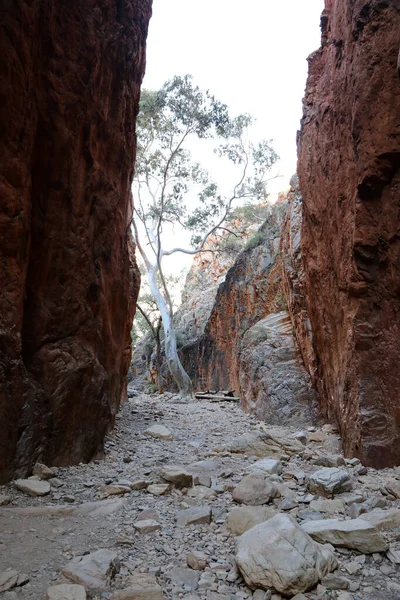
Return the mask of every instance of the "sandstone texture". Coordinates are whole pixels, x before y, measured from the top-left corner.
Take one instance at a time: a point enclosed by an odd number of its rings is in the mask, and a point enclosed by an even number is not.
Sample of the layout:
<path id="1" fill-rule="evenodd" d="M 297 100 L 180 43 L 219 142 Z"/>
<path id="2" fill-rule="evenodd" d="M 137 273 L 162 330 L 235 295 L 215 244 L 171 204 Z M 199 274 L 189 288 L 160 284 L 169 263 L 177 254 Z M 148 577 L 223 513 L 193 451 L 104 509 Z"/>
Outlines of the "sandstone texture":
<path id="1" fill-rule="evenodd" d="M 104 435 L 114 421 L 116 411 L 125 392 L 125 379 L 130 360 L 130 332 L 139 280 L 129 230 L 131 211 L 131 185 L 135 155 L 135 122 L 144 67 L 147 29 L 151 11 L 151 0 L 61 2 L 33 0 L 29 2 L 9 2 L 1 12 L 0 54 L 1 133 L 0 164 L 0 287 L 0 421 L 3 425 L 0 440 L 0 481 L 26 474 L 38 459 L 50 466 L 89 460 L 101 451 Z"/>
<path id="2" fill-rule="evenodd" d="M 340 426 L 346 456 L 358 456 L 364 464 L 382 467 L 400 463 L 400 373 L 398 366 L 400 359 L 400 254 L 399 221 L 400 195 L 400 87 L 397 64 L 399 48 L 400 8 L 398 3 L 378 0 L 327 0 L 322 20 L 322 47 L 309 57 L 309 74 L 304 103 L 304 112 L 298 142 L 298 174 L 303 199 L 300 250 L 299 245 L 299 230 L 292 226 L 292 266 L 302 256 L 297 278 L 290 273 L 287 277 L 293 284 L 289 306 L 302 354 L 317 387 L 325 416 Z"/>

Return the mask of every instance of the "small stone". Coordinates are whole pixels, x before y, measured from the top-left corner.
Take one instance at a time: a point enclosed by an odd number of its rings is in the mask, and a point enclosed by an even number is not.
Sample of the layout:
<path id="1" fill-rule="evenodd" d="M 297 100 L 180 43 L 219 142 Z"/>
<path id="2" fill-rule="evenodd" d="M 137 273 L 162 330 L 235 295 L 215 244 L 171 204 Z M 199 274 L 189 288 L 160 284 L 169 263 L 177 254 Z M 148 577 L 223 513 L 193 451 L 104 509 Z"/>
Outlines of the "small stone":
<path id="1" fill-rule="evenodd" d="M 109 485 L 103 486 L 100 490 L 104 498 L 105 497 L 106 497 L 114 495 L 119 495 L 126 494 L 131 492 L 131 487 L 126 485 L 111 484 Z"/>
<path id="2" fill-rule="evenodd" d="M 311 475 L 308 482 L 308 488 L 311 493 L 318 494 L 327 497 L 333 497 L 334 494 L 338 493 L 351 491 L 352 487 L 352 482 L 349 473 L 343 469 L 331 468 L 322 468 Z"/>
<path id="3" fill-rule="evenodd" d="M 147 487 L 147 492 L 148 492 L 153 495 L 159 496 L 164 495 L 171 489 L 169 484 L 152 484 Z"/>
<path id="4" fill-rule="evenodd" d="M 212 512 L 210 507 L 194 507 L 180 511 L 177 515 L 177 522 L 179 526 L 186 526 L 198 524 L 208 524 L 211 522 Z"/>
<path id="5" fill-rule="evenodd" d="M 75 501 L 75 497 L 71 495 L 66 495 L 62 498 L 64 502 L 69 503 L 74 503 Z"/>
<path id="6" fill-rule="evenodd" d="M 270 480 L 268 477 L 260 473 L 254 473 L 243 478 L 241 482 L 236 486 L 232 493 L 232 497 L 236 502 L 248 505 L 260 505 L 265 504 L 274 498 L 280 495 L 278 490 Z"/>
<path id="7" fill-rule="evenodd" d="M 41 480 L 45 480 L 50 479 L 55 477 L 57 473 L 57 471 L 53 469 L 48 467 L 44 464 L 38 462 L 34 465 L 32 473 Z"/>
<path id="8" fill-rule="evenodd" d="M 214 490 L 209 488 L 202 485 L 196 485 L 196 486 L 190 489 L 189 490 L 187 495 L 192 498 L 195 498 L 199 500 L 211 500 L 215 498 L 217 494 Z"/>
<path id="9" fill-rule="evenodd" d="M 258 472 L 266 474 L 282 474 L 282 465 L 281 461 L 271 457 L 266 457 L 259 460 L 254 463 L 251 467 L 251 472 Z"/>
<path id="10" fill-rule="evenodd" d="M 139 520 L 133 523 L 133 525 L 137 531 L 138 531 L 143 534 L 150 533 L 161 529 L 161 525 L 156 521 L 151 519 L 147 519 L 143 520 Z"/>
<path id="11" fill-rule="evenodd" d="M 148 487 L 148 482 L 147 482 L 144 480 L 136 480 L 132 482 L 131 481 L 130 486 L 131 490 L 136 491 L 140 490 L 145 489 Z"/>
<path id="12" fill-rule="evenodd" d="M 253 594 L 253 600 L 271 600 L 271 592 L 270 590 L 266 591 L 262 590 L 258 589 L 260 590 L 255 590 Z"/>
<path id="13" fill-rule="evenodd" d="M 342 455 L 324 455 L 313 461 L 314 464 L 318 466 L 327 467 L 329 468 L 342 466 L 345 465 L 345 461 Z"/>
<path id="14" fill-rule="evenodd" d="M 101 549 L 83 556 L 73 558 L 62 570 L 62 575 L 71 581 L 95 589 L 102 589 L 106 588 L 109 575 L 112 568 L 117 558 L 117 553 L 111 550 L 105 549 Z"/>
<path id="15" fill-rule="evenodd" d="M 86 600 L 87 597 L 85 588 L 81 585 L 69 584 L 61 584 L 48 587 L 45 596 L 45 600 Z"/>
<path id="16" fill-rule="evenodd" d="M 9 590 L 16 586 L 17 584 L 19 573 L 15 569 L 11 569 L 7 571 L 0 572 L 0 592 L 4 592 Z"/>
<path id="17" fill-rule="evenodd" d="M 204 570 L 207 564 L 207 559 L 206 555 L 202 552 L 198 551 L 191 551 L 187 556 L 187 563 L 189 567 L 195 570 Z"/>
<path id="18" fill-rule="evenodd" d="M 192 474 L 188 472 L 183 468 L 179 466 L 166 466 L 161 469 L 160 474 L 164 480 L 173 484 L 178 488 L 191 487 L 193 484 L 193 478 Z"/>
<path id="19" fill-rule="evenodd" d="M 390 547 L 386 554 L 391 563 L 396 564 L 400 564 L 400 550 L 396 550 L 394 547 Z"/>
<path id="20" fill-rule="evenodd" d="M 50 484 L 46 481 L 41 481 L 37 479 L 19 479 L 14 482 L 15 487 L 21 491 L 25 492 L 34 497 L 46 495 L 50 493 Z"/>
<path id="21" fill-rule="evenodd" d="M 10 500 L 11 502 L 11 497 L 3 494 L 0 494 L 0 506 L 3 506 L 9 504 Z"/>
<path id="22" fill-rule="evenodd" d="M 124 579 L 124 584 L 130 586 L 122 590 L 115 592 L 112 595 L 110 600 L 164 600 L 162 589 L 157 582 L 154 574 L 148 573 L 135 573 L 135 574 Z"/>
<path id="23" fill-rule="evenodd" d="M 197 589 L 199 581 L 199 576 L 197 572 L 190 569 L 185 568 L 181 567 L 175 567 L 169 572 L 169 577 L 173 583 L 184 586 L 185 588 L 193 591 Z"/>
<path id="24" fill-rule="evenodd" d="M 322 579 L 321 584 L 329 589 L 334 590 L 348 589 L 349 585 L 349 581 L 341 576 L 334 574 L 330 573 Z"/>
<path id="25" fill-rule="evenodd" d="M 158 439 L 168 440 L 172 440 L 173 436 L 169 429 L 162 425 L 156 424 L 152 426 L 145 430 L 144 434 L 148 435 L 151 437 Z"/>

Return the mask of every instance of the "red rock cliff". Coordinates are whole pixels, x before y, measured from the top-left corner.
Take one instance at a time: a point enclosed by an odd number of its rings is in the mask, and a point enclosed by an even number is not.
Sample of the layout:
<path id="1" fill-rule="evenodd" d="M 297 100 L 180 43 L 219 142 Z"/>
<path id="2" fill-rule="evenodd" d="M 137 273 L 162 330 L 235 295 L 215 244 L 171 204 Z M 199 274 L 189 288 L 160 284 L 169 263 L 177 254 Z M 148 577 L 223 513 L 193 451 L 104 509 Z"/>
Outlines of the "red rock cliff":
<path id="1" fill-rule="evenodd" d="M 367 464 L 381 467 L 400 463 L 400 127 L 400 83 L 397 66 L 400 38 L 400 0 L 328 0 L 322 21 L 322 47 L 309 58 L 309 75 L 304 103 L 304 113 L 299 141 L 299 180 L 303 197 L 301 247 L 304 270 L 303 284 L 318 367 L 314 376 L 325 414 L 339 424 L 347 456 L 358 456 Z M 298 338 L 305 357 L 304 333 L 298 330 Z"/>
<path id="2" fill-rule="evenodd" d="M 130 356 L 130 329 L 139 282 L 129 235 L 132 173 L 135 155 L 135 122 L 145 58 L 145 43 L 152 0 L 70 0 L 66 3 L 53 0 L 5 0 L 0 7 L 0 106 L 0 289 L 0 481 L 28 471 L 36 458 L 58 465 L 89 460 L 101 450 L 106 429 L 111 425 L 125 387 L 125 378 Z"/>

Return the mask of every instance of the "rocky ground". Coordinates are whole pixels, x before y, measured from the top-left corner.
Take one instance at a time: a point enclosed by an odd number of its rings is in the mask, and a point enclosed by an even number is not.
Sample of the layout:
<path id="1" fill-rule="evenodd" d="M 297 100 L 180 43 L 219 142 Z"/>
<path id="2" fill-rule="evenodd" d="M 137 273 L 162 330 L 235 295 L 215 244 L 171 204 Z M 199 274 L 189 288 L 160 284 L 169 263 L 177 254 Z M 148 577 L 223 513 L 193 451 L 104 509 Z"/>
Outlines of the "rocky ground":
<path id="1" fill-rule="evenodd" d="M 38 465 L 33 478 L 0 487 L 0 599 L 23 599 L 76 600 L 108 598 L 114 600 L 160 600 L 164 598 L 194 600 L 278 600 L 282 597 L 315 600 L 395 600 L 400 598 L 400 468 L 377 471 L 363 467 L 357 459 L 345 461 L 340 453 L 340 439 L 331 426 L 299 432 L 294 428 L 269 428 L 242 412 L 239 406 L 231 402 L 211 403 L 203 400 L 185 404 L 169 393 L 162 396 L 137 396 L 126 402 L 105 445 L 106 459 L 73 467 L 50 470 Z"/>

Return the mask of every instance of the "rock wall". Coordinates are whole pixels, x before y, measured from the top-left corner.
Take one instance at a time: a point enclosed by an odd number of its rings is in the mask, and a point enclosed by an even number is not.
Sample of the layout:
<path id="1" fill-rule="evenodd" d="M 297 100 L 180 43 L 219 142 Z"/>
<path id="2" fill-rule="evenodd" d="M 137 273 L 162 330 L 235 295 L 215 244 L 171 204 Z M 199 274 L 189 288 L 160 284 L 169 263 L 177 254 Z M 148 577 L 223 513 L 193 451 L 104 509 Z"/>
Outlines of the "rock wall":
<path id="1" fill-rule="evenodd" d="M 57 465 L 89 460 L 101 451 L 104 434 L 112 424 L 124 389 L 130 354 L 130 331 L 139 280 L 129 233 L 131 206 L 131 185 L 135 152 L 135 122 L 145 61 L 145 43 L 152 0 L 71 0 L 67 3 L 54 0 L 5 0 L 0 9 L 0 94 L 1 98 L 0 127 L 2 143 L 0 147 L 0 342 L 0 481 L 29 471 L 36 458 Z"/>
<path id="2" fill-rule="evenodd" d="M 184 366 L 198 389 L 233 389 L 240 395 L 243 408 L 269 423 L 278 424 L 309 424 L 314 420 L 316 399 L 309 376 L 303 364 L 295 340 L 289 318 L 285 310 L 286 304 L 282 287 L 282 261 L 279 250 L 281 229 L 286 207 L 284 203 L 276 206 L 271 215 L 245 251 L 240 254 L 218 290 L 211 313 L 201 337 L 181 349 L 181 358 Z"/>
<path id="3" fill-rule="evenodd" d="M 312 343 L 317 361 L 315 374 L 311 368 L 325 415 L 339 424 L 346 456 L 359 456 L 366 464 L 381 467 L 400 463 L 400 256 L 400 83 L 397 66 L 399 47 L 400 1 L 364 0 L 328 0 L 322 19 L 322 47 L 309 58 L 309 74 L 304 103 L 304 113 L 298 143 L 299 156 L 298 171 L 303 200 L 301 242 L 304 300 L 308 310 L 312 332 Z M 294 308 L 294 321 L 304 357 L 308 356 L 310 344 L 298 323 L 299 311 Z"/>

